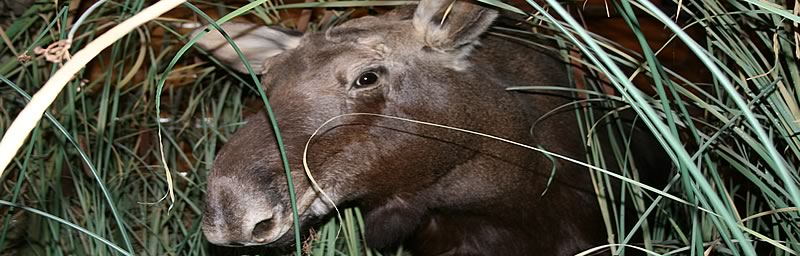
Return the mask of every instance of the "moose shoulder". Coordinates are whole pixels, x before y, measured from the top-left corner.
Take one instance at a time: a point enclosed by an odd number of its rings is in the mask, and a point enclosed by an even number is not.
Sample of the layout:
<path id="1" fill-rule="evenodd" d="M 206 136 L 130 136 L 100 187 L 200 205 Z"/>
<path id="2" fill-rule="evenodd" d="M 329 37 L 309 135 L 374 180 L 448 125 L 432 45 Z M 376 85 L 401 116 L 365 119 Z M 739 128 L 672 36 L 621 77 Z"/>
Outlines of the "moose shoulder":
<path id="1" fill-rule="evenodd" d="M 585 153 L 573 112 L 550 115 L 530 128 L 538 118 L 568 101 L 556 95 L 526 94 L 507 91 L 507 86 L 566 85 L 565 64 L 524 44 L 490 35 L 487 31 L 497 17 L 496 11 L 468 3 L 434 0 L 423 0 L 415 9 L 399 10 L 380 17 L 358 18 L 326 31 L 301 35 L 267 27 L 244 24 L 223 24 L 223 28 L 243 51 L 256 72 L 260 73 L 283 135 L 296 191 L 301 224 L 306 228 L 331 213 L 333 206 L 311 183 L 303 169 L 303 151 L 310 136 L 329 119 L 348 113 L 370 113 L 426 121 L 485 133 L 532 145 L 575 159 L 584 159 Z M 403 245 L 417 255 L 569 255 L 605 243 L 607 236 L 587 168 L 554 159 L 533 151 L 457 131 L 368 115 L 351 115 L 324 126 L 308 147 L 308 167 L 322 191 L 337 205 L 357 205 L 365 212 L 366 242 L 373 248 L 388 249 Z M 207 239 L 214 244 L 233 246 L 269 245 L 283 247 L 292 241 L 292 215 L 286 181 L 275 140 L 265 114 L 250 116 L 247 124 L 233 135 L 218 155 L 208 181 L 203 228 Z M 223 36 L 213 31 L 198 43 L 237 70 L 246 70 Z M 557 172 L 548 186 L 554 167 Z"/>

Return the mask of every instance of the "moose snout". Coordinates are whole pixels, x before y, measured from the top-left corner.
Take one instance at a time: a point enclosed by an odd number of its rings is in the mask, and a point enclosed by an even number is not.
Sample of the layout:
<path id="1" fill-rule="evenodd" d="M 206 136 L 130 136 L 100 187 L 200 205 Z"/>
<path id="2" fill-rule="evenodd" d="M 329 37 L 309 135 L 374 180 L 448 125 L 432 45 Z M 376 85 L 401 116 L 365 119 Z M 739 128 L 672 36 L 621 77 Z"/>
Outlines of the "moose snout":
<path id="1" fill-rule="evenodd" d="M 269 197 L 255 191 L 243 191 L 242 181 L 221 177 L 210 184 L 206 197 L 206 202 L 202 224 L 204 234 L 210 243 L 223 246 L 249 246 L 269 244 L 281 237 L 285 231 L 281 223 L 284 208 L 268 199 Z"/>

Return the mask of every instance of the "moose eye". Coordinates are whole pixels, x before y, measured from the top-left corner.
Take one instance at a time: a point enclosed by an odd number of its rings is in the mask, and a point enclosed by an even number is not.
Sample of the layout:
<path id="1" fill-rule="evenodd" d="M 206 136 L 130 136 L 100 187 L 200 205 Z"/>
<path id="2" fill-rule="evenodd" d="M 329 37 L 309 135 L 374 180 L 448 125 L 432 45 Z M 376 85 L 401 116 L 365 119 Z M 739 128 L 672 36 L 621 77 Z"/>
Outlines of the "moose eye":
<path id="1" fill-rule="evenodd" d="M 370 71 L 371 72 L 366 72 L 360 75 L 356 81 L 355 82 L 354 87 L 357 88 L 365 88 L 374 85 L 378 82 L 379 77 L 377 73 Z"/>

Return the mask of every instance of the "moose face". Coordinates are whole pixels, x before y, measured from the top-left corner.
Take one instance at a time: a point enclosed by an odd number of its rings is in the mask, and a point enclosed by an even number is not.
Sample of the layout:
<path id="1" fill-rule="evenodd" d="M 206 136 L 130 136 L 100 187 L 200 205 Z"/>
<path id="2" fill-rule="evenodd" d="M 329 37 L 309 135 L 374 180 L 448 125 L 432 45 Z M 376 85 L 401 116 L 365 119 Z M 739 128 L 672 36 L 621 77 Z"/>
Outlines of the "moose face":
<path id="1" fill-rule="evenodd" d="M 424 120 L 432 120 L 454 126 L 491 129 L 499 123 L 509 122 L 508 118 L 493 114 L 490 106 L 475 103 L 488 101 L 480 89 L 496 82 L 484 73 L 468 72 L 476 68 L 470 57 L 481 36 L 496 17 L 496 12 L 466 3 L 455 3 L 445 19 L 444 14 L 450 6 L 450 1 L 422 1 L 415 11 L 401 10 L 379 17 L 363 17 L 326 31 L 301 36 L 275 29 L 244 24 L 227 24 L 222 27 L 243 50 L 254 70 L 262 74 L 262 83 L 270 99 L 284 140 L 298 201 L 298 209 L 303 223 L 328 214 L 335 204 L 350 202 L 377 205 L 403 194 L 425 190 L 473 154 L 470 137 L 429 127 L 368 115 L 341 116 L 354 113 L 370 113 Z M 263 112 L 248 119 L 246 125 L 234 134 L 218 155 L 208 181 L 203 229 L 210 242 L 222 245 L 280 245 L 291 241 L 292 217 L 287 183 L 271 126 Z M 213 32 L 198 43 L 235 69 L 247 71 L 219 32 Z M 319 127 L 316 137 L 308 143 L 307 166 L 324 195 L 313 187 L 303 168 L 303 153 L 310 138 Z M 469 184 L 453 184 L 455 189 L 468 189 Z M 325 122 L 336 117 L 341 117 L 324 126 Z M 417 223 L 401 223 L 412 227 Z"/>

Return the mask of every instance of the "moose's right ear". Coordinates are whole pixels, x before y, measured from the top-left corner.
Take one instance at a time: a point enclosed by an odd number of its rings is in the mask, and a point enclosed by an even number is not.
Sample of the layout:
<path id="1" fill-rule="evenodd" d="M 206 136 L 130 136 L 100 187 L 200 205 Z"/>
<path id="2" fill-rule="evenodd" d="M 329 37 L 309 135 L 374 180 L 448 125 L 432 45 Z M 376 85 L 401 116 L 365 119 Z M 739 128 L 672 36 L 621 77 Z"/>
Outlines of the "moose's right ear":
<path id="1" fill-rule="evenodd" d="M 229 22 L 220 26 L 233 40 L 242 52 L 255 72 L 260 75 L 264 70 L 263 64 L 267 58 L 277 55 L 283 52 L 297 47 L 302 37 L 300 33 L 293 33 L 289 31 L 253 24 Z M 248 72 L 238 55 L 221 33 L 208 26 L 212 30 L 198 41 L 197 45 L 213 54 L 216 57 L 232 68 L 240 72 L 244 73 Z M 206 28 L 195 29 L 192 33 L 192 38 Z"/>
<path id="2" fill-rule="evenodd" d="M 426 45 L 434 49 L 446 52 L 452 52 L 463 55 L 468 54 L 471 47 L 464 47 L 476 44 L 480 36 L 486 32 L 490 26 L 498 16 L 498 12 L 494 10 L 485 8 L 479 6 L 465 1 L 453 0 L 420 0 L 419 4 L 416 8 L 412 22 L 420 37 Z"/>

